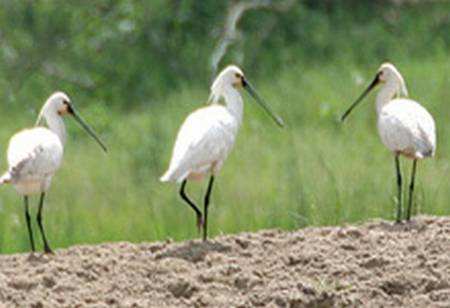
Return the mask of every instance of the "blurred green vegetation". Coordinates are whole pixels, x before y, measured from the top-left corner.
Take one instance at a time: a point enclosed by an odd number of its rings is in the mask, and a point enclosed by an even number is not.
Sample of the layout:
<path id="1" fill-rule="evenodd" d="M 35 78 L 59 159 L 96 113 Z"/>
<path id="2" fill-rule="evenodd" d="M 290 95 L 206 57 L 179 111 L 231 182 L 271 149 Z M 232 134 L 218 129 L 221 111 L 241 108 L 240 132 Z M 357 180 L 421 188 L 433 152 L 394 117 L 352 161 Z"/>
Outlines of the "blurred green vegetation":
<path id="1" fill-rule="evenodd" d="M 450 5 L 447 1 L 425 2 L 397 1 L 329 1 L 286 1 L 290 7 L 276 6 L 283 1 L 274 1 L 274 5 L 246 12 L 238 24 L 239 34 L 220 63 L 220 68 L 231 62 L 239 64 L 273 108 L 285 118 L 289 127 L 280 131 L 245 95 L 246 107 L 244 121 L 236 146 L 216 182 L 210 213 L 210 230 L 213 235 L 266 228 L 292 229 L 309 225 L 326 225 L 361 221 L 375 217 L 392 218 L 394 214 L 395 179 L 393 158 L 380 142 L 377 135 L 372 95 L 343 125 L 337 122 L 338 116 L 361 91 L 383 61 L 388 59 L 397 65 L 406 80 L 411 97 L 421 102 L 435 116 L 438 128 L 438 150 L 436 158 L 419 164 L 416 196 L 418 212 L 440 215 L 450 215 L 449 198 L 450 109 L 448 105 L 450 74 Z M 19 129 L 33 124 L 40 108 L 47 96 L 57 89 L 68 93 L 84 116 L 97 130 L 111 149 L 106 156 L 70 119 L 66 120 L 70 133 L 63 166 L 55 177 L 48 196 L 44 219 L 50 242 L 54 247 L 64 247 L 75 244 L 125 240 L 148 241 L 167 238 L 184 239 L 197 236 L 194 213 L 178 198 L 176 185 L 159 184 L 158 178 L 167 168 L 177 130 L 188 113 L 206 102 L 211 75 L 211 55 L 217 45 L 229 7 L 237 1 L 95 1 L 0 1 L 0 85 L 1 111 L 0 144 L 5 154 L 9 137 Z M 21 200 L 12 187 L 2 187 L 0 193 L 0 252 L 28 251 L 29 247 Z M 206 182 L 188 185 L 189 194 L 199 202 Z M 405 174 L 409 175 L 410 161 L 403 161 Z M 0 167 L 4 170 L 8 167 L 3 154 Z"/>

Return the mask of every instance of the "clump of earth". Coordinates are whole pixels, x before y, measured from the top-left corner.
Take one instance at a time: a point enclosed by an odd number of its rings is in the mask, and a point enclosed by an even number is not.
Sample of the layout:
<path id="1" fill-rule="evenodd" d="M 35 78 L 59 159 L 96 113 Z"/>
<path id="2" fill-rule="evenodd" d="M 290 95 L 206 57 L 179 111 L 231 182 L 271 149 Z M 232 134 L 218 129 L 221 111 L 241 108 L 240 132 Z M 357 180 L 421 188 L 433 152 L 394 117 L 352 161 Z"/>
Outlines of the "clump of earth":
<path id="1" fill-rule="evenodd" d="M 390 222 L 374 221 L 356 226 L 307 228 L 291 232 L 272 230 L 218 237 L 206 242 L 195 240 L 180 243 L 166 242 L 135 244 L 122 242 L 92 246 L 78 246 L 67 249 L 57 250 L 54 255 L 22 254 L 0 256 L 0 307 L 166 307 L 349 307 L 450 307 L 450 218 L 422 216 L 407 224 L 396 225 Z"/>

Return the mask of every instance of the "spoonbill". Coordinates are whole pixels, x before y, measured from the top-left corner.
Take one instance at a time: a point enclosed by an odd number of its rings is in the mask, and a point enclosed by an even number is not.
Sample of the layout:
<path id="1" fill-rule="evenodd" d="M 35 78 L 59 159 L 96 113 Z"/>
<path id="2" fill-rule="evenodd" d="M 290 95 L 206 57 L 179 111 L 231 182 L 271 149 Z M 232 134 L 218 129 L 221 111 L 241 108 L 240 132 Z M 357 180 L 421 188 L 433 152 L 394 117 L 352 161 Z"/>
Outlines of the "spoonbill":
<path id="1" fill-rule="evenodd" d="M 244 76 L 243 72 L 236 66 L 230 65 L 221 72 L 212 84 L 209 101 L 210 105 L 196 110 L 189 115 L 182 125 L 178 133 L 169 167 L 165 174 L 159 180 L 163 182 L 173 182 L 182 183 L 179 192 L 181 197 L 195 212 L 199 231 L 203 226 L 203 240 L 206 241 L 207 237 L 208 208 L 215 175 L 219 172 L 233 147 L 243 116 L 243 100 L 239 91 L 243 87 L 280 127 L 284 126 L 281 118 L 275 115 Z M 204 209 L 203 218 L 201 211 L 185 192 L 187 180 L 200 180 L 206 175 L 211 175 L 204 198 Z M 222 98 L 225 104 L 219 103 Z"/>
<path id="2" fill-rule="evenodd" d="M 13 135 L 9 142 L 7 157 L 9 168 L 0 178 L 0 184 L 11 183 L 15 188 L 18 193 L 24 197 L 25 215 L 32 251 L 35 252 L 35 247 L 31 225 L 28 200 L 29 196 L 33 194 L 40 194 L 40 199 L 37 217 L 37 221 L 44 245 L 44 249 L 45 253 L 52 253 L 45 234 L 42 222 L 42 212 L 45 195 L 49 188 L 53 176 L 60 166 L 63 158 L 63 149 L 66 139 L 66 131 L 63 119 L 63 115 L 71 115 L 99 144 L 106 153 L 106 147 L 75 109 L 68 96 L 62 92 L 56 92 L 49 97 L 42 108 L 40 112 L 34 128 L 25 129 Z M 44 119 L 46 121 L 48 128 L 41 126 Z"/>
<path id="3" fill-rule="evenodd" d="M 409 192 L 408 206 L 405 217 L 407 222 L 410 220 L 413 201 L 413 195 L 417 164 L 418 160 L 434 156 L 436 148 L 436 131 L 434 119 L 426 109 L 415 101 L 407 98 L 408 94 L 405 82 L 402 76 L 393 64 L 389 63 L 384 63 L 380 67 L 375 77 L 368 87 L 341 117 L 342 122 L 373 88 L 379 84 L 383 84 L 376 98 L 376 108 L 378 117 L 377 124 L 379 134 L 384 145 L 394 154 L 397 179 L 398 193 L 396 223 L 402 222 L 402 177 L 400 167 L 400 155 L 413 160 Z"/>

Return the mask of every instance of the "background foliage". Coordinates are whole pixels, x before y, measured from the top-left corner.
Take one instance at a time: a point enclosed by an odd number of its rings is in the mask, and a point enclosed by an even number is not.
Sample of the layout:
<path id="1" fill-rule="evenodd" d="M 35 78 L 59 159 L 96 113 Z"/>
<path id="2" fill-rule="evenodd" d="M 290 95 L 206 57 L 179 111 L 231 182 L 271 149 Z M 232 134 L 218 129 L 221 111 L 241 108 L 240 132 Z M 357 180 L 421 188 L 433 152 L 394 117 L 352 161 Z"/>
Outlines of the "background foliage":
<path id="1" fill-rule="evenodd" d="M 436 118 L 439 136 L 437 157 L 419 165 L 417 208 L 421 213 L 449 215 L 449 109 L 448 104 L 450 73 L 450 4 L 446 1 L 332 1 L 263 1 L 263 7 L 246 11 L 239 20 L 238 30 L 219 66 L 234 62 L 239 64 L 263 95 L 288 123 L 287 130 L 278 130 L 247 97 L 245 120 L 234 150 L 217 181 L 211 209 L 210 230 L 215 234 L 275 227 L 286 228 L 360 221 L 374 217 L 393 218 L 395 183 L 392 157 L 382 146 L 377 136 L 372 96 L 343 126 L 335 120 L 372 77 L 380 63 L 386 60 L 394 62 L 404 76 L 412 97 L 422 102 Z M 159 184 L 158 179 L 167 166 L 176 131 L 186 115 L 206 101 L 213 71 L 212 55 L 223 35 L 227 16 L 240 1 L 155 0 L 149 1 L 0 1 L 0 143 L 5 154 L 9 137 L 17 130 L 32 125 L 42 104 L 50 93 L 59 89 L 67 92 L 84 115 L 111 147 L 109 155 L 104 155 L 71 120 L 67 118 L 70 136 L 66 149 L 64 166 L 56 176 L 48 198 L 45 221 L 51 243 L 58 248 L 74 244 L 118 240 L 147 241 L 171 237 L 180 239 L 196 237 L 194 214 L 177 198 L 177 186 Z M 22 202 L 11 187 L 2 187 L 0 194 L 0 252 L 28 251 Z M 190 194 L 199 200 L 203 189 L 200 183 L 189 186 Z M 3 155 L 1 167 L 7 169 L 6 160 Z"/>

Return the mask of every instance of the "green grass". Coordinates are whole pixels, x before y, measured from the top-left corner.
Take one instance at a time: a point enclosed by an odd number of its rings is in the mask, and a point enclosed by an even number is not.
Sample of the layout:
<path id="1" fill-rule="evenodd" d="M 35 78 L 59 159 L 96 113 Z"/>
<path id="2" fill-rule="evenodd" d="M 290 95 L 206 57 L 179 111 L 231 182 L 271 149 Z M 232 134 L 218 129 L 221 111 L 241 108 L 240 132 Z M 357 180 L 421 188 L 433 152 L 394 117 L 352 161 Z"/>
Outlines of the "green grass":
<path id="1" fill-rule="evenodd" d="M 373 94 L 342 125 L 336 120 L 372 78 L 379 63 L 371 67 L 358 67 L 341 61 L 320 66 L 299 64 L 267 78 L 254 81 L 261 94 L 286 121 L 288 127 L 280 129 L 246 96 L 244 122 L 235 147 L 216 182 L 210 210 L 210 235 L 268 228 L 292 229 L 309 225 L 330 225 L 361 221 L 376 217 L 392 219 L 395 213 L 394 197 L 396 190 L 393 157 L 382 145 L 377 134 Z M 158 179 L 167 167 L 176 133 L 185 116 L 207 100 L 208 88 L 185 88 L 148 107 L 126 113 L 104 107 L 99 103 L 78 102 L 79 110 L 105 140 L 111 150 L 106 154 L 68 118 L 69 136 L 62 168 L 54 178 L 45 209 L 45 224 L 52 247 L 65 247 L 76 244 L 110 241 L 151 241 L 172 238 L 179 240 L 197 237 L 194 213 L 178 198 L 178 186 L 159 183 Z M 422 102 L 435 117 L 438 129 L 438 148 L 436 157 L 419 163 L 416 197 L 416 205 L 422 214 L 450 215 L 449 198 L 450 109 L 448 105 L 450 65 L 448 54 L 425 60 L 407 62 L 399 58 L 395 62 L 405 78 L 412 98 Z M 11 186 L 0 189 L 0 252 L 7 253 L 29 250 L 28 237 L 24 220 L 22 201 Z M 0 143 L 5 154 L 8 138 L 18 129 L 34 123 L 36 113 L 1 105 L 2 121 L 0 129 Z M 188 185 L 189 195 L 200 201 L 206 185 L 204 181 Z M 403 160 L 403 170 L 409 178 L 410 161 Z M 38 197 L 32 199 L 34 216 Z M 4 156 L 0 168 L 7 169 Z"/>

